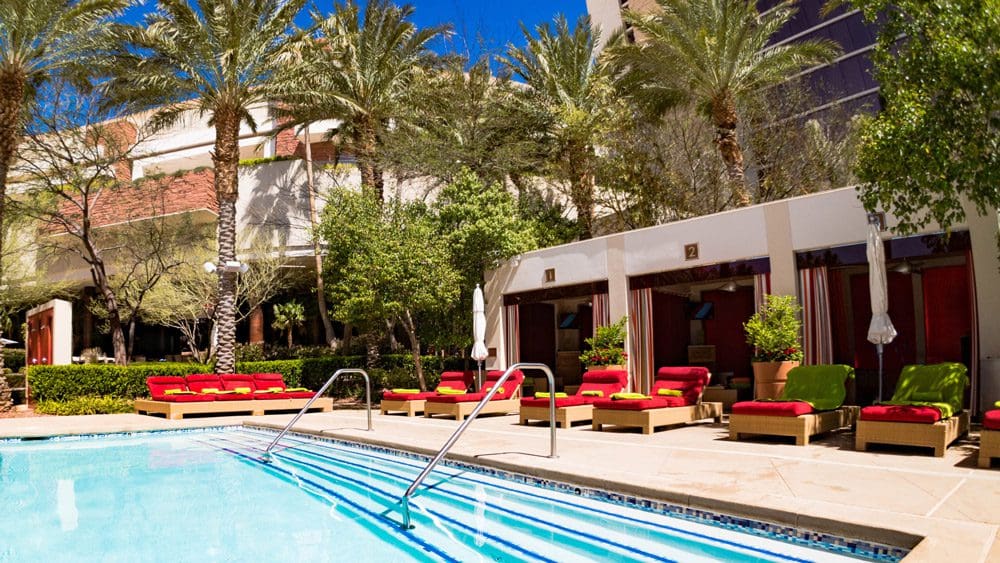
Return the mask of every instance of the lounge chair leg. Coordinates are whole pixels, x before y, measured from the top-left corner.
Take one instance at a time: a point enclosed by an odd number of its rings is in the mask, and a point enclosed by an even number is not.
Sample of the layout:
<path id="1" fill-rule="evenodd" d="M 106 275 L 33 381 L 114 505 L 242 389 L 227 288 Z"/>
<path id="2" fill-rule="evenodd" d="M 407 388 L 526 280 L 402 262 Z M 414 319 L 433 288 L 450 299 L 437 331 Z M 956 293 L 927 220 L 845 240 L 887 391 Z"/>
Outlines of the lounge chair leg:
<path id="1" fill-rule="evenodd" d="M 730 428 L 729 439 L 733 441 L 738 441 L 739 439 L 740 434 Z"/>
<path id="2" fill-rule="evenodd" d="M 642 427 L 643 434 L 652 434 L 654 429 L 651 423 L 646 425 Z"/>
<path id="3" fill-rule="evenodd" d="M 167 417 L 171 420 L 179 420 L 183 418 L 183 413 L 177 412 L 178 413 L 170 412 Z"/>
<path id="4" fill-rule="evenodd" d="M 934 449 L 934 456 L 937 457 L 943 457 L 945 453 L 945 447 L 935 446 Z"/>
<path id="5" fill-rule="evenodd" d="M 805 435 L 799 435 L 795 437 L 797 447 L 798 446 L 803 446 L 808 445 L 809 441 L 809 437 Z"/>
<path id="6" fill-rule="evenodd" d="M 425 410 L 423 416 L 426 418 L 431 418 L 432 416 L 432 415 L 429 411 Z"/>
<path id="7" fill-rule="evenodd" d="M 560 425 L 562 428 L 567 429 L 571 427 L 571 423 L 567 420 L 561 422 Z"/>
<path id="8" fill-rule="evenodd" d="M 528 419 L 523 417 L 520 417 L 519 425 L 527 425 Z"/>
<path id="9" fill-rule="evenodd" d="M 599 423 L 593 422 L 592 425 L 592 430 L 595 431 L 602 431 L 602 429 L 603 425 Z"/>

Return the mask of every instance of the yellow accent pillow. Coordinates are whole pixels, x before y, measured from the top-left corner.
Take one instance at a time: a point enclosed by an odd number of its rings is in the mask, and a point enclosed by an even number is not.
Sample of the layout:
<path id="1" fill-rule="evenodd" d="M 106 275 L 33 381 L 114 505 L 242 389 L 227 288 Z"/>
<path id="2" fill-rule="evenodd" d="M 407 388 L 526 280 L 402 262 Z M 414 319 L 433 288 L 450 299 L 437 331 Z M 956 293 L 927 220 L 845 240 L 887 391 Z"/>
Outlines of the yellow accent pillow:
<path id="1" fill-rule="evenodd" d="M 249 387 L 238 387 L 233 389 L 234 392 L 238 394 L 250 394 L 253 390 Z"/>
<path id="2" fill-rule="evenodd" d="M 461 389 L 457 389 L 446 387 L 438 387 L 436 391 L 440 394 L 449 395 L 459 395 L 466 394 L 466 391 Z"/>
<path id="3" fill-rule="evenodd" d="M 220 392 L 218 388 L 204 388 L 199 392 L 206 394 L 216 394 Z"/>
<path id="4" fill-rule="evenodd" d="M 170 389 L 164 391 L 163 395 L 182 395 L 195 394 L 194 392 L 181 389 Z"/>
<path id="5" fill-rule="evenodd" d="M 631 393 L 624 392 L 620 393 L 615 393 L 611 395 L 612 400 L 646 399 L 650 399 L 653 397 L 639 393 Z"/>
<path id="6" fill-rule="evenodd" d="M 603 397 L 604 395 L 603 391 L 599 390 L 586 390 L 588 391 L 584 391 L 580 394 L 583 396 L 596 397 Z"/>
<path id="7" fill-rule="evenodd" d="M 483 393 L 489 393 L 492 388 L 493 387 L 487 387 L 483 389 Z M 504 393 L 505 389 L 502 387 L 501 386 L 498 390 L 498 393 Z"/>
<path id="8" fill-rule="evenodd" d="M 293 388 L 285 388 L 284 391 L 293 392 L 305 392 L 310 391 L 312 390 L 302 387 L 297 387 Z"/>
<path id="9" fill-rule="evenodd" d="M 271 387 L 267 388 L 268 393 L 269 392 L 279 393 L 284 391 L 287 389 L 280 387 Z"/>
<path id="10" fill-rule="evenodd" d="M 535 398 L 550 398 L 550 392 L 537 392 L 534 394 Z M 569 396 L 565 393 L 561 392 L 555 392 L 555 398 L 565 398 Z"/>
<path id="11" fill-rule="evenodd" d="M 393 388 L 390 392 L 397 394 L 416 394 L 420 393 L 420 389 L 404 388 Z"/>
<path id="12" fill-rule="evenodd" d="M 657 391 L 657 395 L 662 396 L 669 396 L 680 397 L 684 394 L 679 390 L 662 388 Z"/>

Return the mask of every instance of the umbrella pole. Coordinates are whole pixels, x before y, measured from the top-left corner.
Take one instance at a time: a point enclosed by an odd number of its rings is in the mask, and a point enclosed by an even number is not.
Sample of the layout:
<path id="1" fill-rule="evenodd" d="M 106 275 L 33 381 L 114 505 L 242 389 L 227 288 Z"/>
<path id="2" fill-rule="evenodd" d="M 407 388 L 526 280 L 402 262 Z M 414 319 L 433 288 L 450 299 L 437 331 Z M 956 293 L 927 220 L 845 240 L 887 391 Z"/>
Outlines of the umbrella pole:
<path id="1" fill-rule="evenodd" d="M 477 390 L 481 391 L 483 383 L 482 380 L 482 361 L 480 360 L 476 362 L 478 367 L 477 384 Z"/>
<path id="2" fill-rule="evenodd" d="M 884 345 L 880 343 L 876 345 L 878 358 L 878 384 L 877 401 L 881 404 L 883 393 L 883 361 Z"/>

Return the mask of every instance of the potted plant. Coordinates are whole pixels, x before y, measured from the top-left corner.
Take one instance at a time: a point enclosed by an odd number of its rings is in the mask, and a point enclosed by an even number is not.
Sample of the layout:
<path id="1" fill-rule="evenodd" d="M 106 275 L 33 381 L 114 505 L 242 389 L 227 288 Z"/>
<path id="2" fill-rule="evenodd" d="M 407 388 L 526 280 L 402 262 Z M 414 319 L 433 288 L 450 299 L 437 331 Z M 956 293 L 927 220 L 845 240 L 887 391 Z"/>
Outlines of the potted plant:
<path id="1" fill-rule="evenodd" d="M 581 363 L 590 370 L 601 369 L 626 369 L 627 355 L 624 348 L 626 335 L 626 327 L 627 317 L 623 317 L 618 321 L 610 325 L 597 328 L 593 337 L 584 340 L 591 348 L 580 356 Z"/>
<path id="2" fill-rule="evenodd" d="M 765 295 L 764 306 L 744 324 L 748 344 L 754 347 L 753 366 L 755 385 L 755 398 L 777 398 L 781 393 L 789 371 L 800 364 L 803 356 L 800 338 L 801 324 L 799 320 L 800 308 L 797 304 L 794 296 Z"/>

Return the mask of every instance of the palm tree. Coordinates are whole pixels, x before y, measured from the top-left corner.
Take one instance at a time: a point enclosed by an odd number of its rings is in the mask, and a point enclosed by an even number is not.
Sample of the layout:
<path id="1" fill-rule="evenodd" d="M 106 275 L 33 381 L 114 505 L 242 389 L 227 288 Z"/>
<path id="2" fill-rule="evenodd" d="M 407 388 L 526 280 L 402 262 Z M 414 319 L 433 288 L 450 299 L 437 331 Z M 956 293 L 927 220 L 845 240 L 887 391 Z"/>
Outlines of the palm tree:
<path id="1" fill-rule="evenodd" d="M 20 0 L 0 0 L 0 256 L 3 249 L 7 178 L 23 135 L 26 111 L 34 99 L 37 89 L 55 74 L 73 66 L 75 55 L 86 49 L 88 40 L 100 26 L 127 6 L 129 0 L 34 0 L 27 2 Z"/>
<path id="2" fill-rule="evenodd" d="M 174 123 L 186 111 L 195 110 L 207 115 L 216 132 L 213 151 L 214 181 L 219 210 L 218 229 L 219 264 L 236 260 L 236 206 L 238 192 L 239 133 L 244 122 L 255 132 L 257 125 L 249 112 L 251 106 L 277 99 L 296 87 L 300 69 L 298 45 L 301 35 L 293 23 L 307 0 L 159 0 L 155 11 L 147 15 L 142 25 L 116 27 L 111 32 L 116 42 L 96 65 L 111 77 L 104 85 L 112 103 L 122 101 L 138 109 L 153 109 L 152 125 L 161 127 Z M 218 373 L 231 373 L 235 368 L 235 272 L 219 267 L 219 292 L 216 316 L 218 331 Z"/>
<path id="3" fill-rule="evenodd" d="M 360 6 L 353 0 L 337 4 L 333 13 L 327 17 L 314 15 L 314 24 L 318 30 L 318 37 L 309 53 L 315 83 L 312 90 L 321 94 L 289 100 L 288 114 L 294 123 L 306 123 L 326 119 L 337 119 L 342 122 L 337 132 L 357 160 L 363 189 L 371 191 L 382 201 L 383 179 L 378 155 L 383 135 L 391 120 L 400 118 L 411 96 L 414 77 L 435 58 L 427 46 L 430 41 L 447 31 L 447 27 L 441 26 L 419 29 L 409 20 L 415 9 L 410 5 L 396 6 L 387 0 L 369 0 L 362 16 Z"/>
<path id="4" fill-rule="evenodd" d="M 596 157 L 594 149 L 601 133 L 612 118 L 614 104 L 609 103 L 610 78 L 594 61 L 595 34 L 591 29 L 589 17 L 581 16 L 572 32 L 565 17 L 560 15 L 555 20 L 554 29 L 547 23 L 536 26 L 536 37 L 525 27 L 521 27 L 527 43 L 523 49 L 508 44 L 505 57 L 499 58 L 509 70 L 523 79 L 530 88 L 524 92 L 525 111 L 536 113 L 536 121 L 559 164 L 559 175 L 569 183 L 571 200 L 577 211 L 580 239 L 587 239 L 593 236 L 594 180 Z"/>
<path id="5" fill-rule="evenodd" d="M 287 331 L 288 348 L 291 349 L 293 345 L 293 332 L 294 328 L 301 325 L 305 321 L 304 306 L 296 301 L 292 301 L 284 304 L 276 304 L 274 307 L 274 319 L 272 323 L 272 327 L 281 330 Z"/>
<path id="6" fill-rule="evenodd" d="M 619 37 L 609 52 L 609 60 L 623 70 L 621 76 L 637 100 L 656 109 L 663 109 L 683 101 L 692 101 L 705 112 L 716 129 L 716 143 L 738 204 L 744 207 L 752 202 L 745 183 L 743 151 L 736 134 L 740 118 L 738 108 L 746 95 L 784 81 L 803 69 L 832 60 L 838 49 L 834 43 L 827 41 L 798 41 L 769 45 L 771 39 L 796 13 L 795 0 L 784 0 L 765 13 L 758 13 L 755 0 L 657 0 L 659 10 L 645 15 L 626 9 L 622 19 L 643 37 L 638 44 L 629 45 Z"/>

